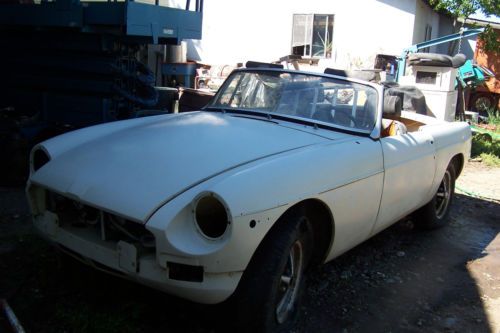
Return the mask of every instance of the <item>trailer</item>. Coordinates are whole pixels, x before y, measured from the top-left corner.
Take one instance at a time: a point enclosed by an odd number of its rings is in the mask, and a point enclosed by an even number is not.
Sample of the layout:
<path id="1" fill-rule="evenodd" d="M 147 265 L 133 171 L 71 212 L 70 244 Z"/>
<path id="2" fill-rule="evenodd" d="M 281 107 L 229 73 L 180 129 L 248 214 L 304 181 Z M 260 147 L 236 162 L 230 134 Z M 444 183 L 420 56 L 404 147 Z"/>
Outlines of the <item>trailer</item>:
<path id="1" fill-rule="evenodd" d="M 486 111 L 491 110 L 500 110 L 500 50 L 494 51 L 486 51 L 484 47 L 485 41 L 478 37 L 474 54 L 474 61 L 477 65 L 486 69 L 492 72 L 493 76 L 488 79 L 484 84 L 477 87 L 468 93 L 467 103 L 468 109 L 474 111 L 479 112 L 486 116 Z M 497 40 L 500 40 L 500 24 L 491 24 L 497 36 Z"/>

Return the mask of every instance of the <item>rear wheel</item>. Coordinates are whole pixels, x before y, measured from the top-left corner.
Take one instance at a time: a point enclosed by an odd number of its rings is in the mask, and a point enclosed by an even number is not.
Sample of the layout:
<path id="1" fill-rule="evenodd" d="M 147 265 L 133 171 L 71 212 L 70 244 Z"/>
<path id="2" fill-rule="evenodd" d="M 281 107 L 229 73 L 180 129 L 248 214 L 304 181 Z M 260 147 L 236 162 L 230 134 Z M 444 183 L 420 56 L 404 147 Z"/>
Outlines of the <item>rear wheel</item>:
<path id="1" fill-rule="evenodd" d="M 287 332 L 291 330 L 296 322 L 298 310 L 305 284 L 305 273 L 311 257 L 312 237 L 311 225 L 307 217 L 295 210 L 286 214 L 280 219 L 260 245 L 245 272 L 235 294 L 235 299 L 237 315 L 237 329 L 241 332 Z"/>
<path id="2" fill-rule="evenodd" d="M 450 163 L 447 168 L 436 193 L 430 202 L 418 210 L 414 214 L 414 222 L 417 227 L 423 229 L 435 229 L 443 226 L 447 224 L 454 193 L 455 186 L 456 172 L 453 163 Z"/>
<path id="3" fill-rule="evenodd" d="M 475 93 L 471 99 L 470 103 L 469 104 L 473 111 L 477 111 L 478 112 L 483 116 L 488 116 L 488 115 L 487 111 L 491 109 L 495 109 L 496 106 L 495 102 L 495 98 L 493 94 L 485 93 Z"/>

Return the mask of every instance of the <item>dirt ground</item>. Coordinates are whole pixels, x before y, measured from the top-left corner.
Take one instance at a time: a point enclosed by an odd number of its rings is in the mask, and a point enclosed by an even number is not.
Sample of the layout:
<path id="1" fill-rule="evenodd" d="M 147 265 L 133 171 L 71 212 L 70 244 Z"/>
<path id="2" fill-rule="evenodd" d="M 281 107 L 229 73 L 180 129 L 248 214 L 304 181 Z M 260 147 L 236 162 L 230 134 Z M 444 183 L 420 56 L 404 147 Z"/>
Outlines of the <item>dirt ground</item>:
<path id="1" fill-rule="evenodd" d="M 457 182 L 457 193 L 452 207 L 451 222 L 447 227 L 433 232 L 419 232 L 414 230 L 410 220 L 402 221 L 335 260 L 312 271 L 296 332 L 485 332 L 500 333 L 500 169 L 485 168 L 481 163 L 468 163 L 461 177 Z M 6 298 L 28 332 L 211 332 L 220 331 L 225 318 L 221 308 L 199 306 L 123 280 L 97 272 L 68 260 L 44 241 L 34 234 L 22 188 L 0 188 L 0 298 Z M 9 331 L 4 318 L 0 318 L 0 331 Z"/>

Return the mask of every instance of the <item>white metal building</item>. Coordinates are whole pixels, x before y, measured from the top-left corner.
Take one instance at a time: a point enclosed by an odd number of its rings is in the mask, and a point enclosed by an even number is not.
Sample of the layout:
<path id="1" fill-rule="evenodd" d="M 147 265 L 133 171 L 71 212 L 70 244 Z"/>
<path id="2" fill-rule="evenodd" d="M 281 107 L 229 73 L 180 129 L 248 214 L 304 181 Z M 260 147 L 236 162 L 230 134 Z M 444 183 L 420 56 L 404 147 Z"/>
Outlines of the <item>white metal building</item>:
<path id="1" fill-rule="evenodd" d="M 188 41 L 188 58 L 210 64 L 233 64 L 249 60 L 264 61 L 274 61 L 283 56 L 294 53 L 314 57 L 325 58 L 327 63 L 344 68 L 363 68 L 372 67 L 376 54 L 384 54 L 399 55 L 403 49 L 415 43 L 452 33 L 452 22 L 450 18 L 435 12 L 424 0 L 354 0 L 348 1 L 300 0 L 257 0 L 249 1 L 228 0 L 204 1 L 203 37 L 201 41 Z M 443 45 L 428 51 L 446 53 L 447 46 Z M 175 0 L 171 0 L 169 4 L 175 4 Z"/>

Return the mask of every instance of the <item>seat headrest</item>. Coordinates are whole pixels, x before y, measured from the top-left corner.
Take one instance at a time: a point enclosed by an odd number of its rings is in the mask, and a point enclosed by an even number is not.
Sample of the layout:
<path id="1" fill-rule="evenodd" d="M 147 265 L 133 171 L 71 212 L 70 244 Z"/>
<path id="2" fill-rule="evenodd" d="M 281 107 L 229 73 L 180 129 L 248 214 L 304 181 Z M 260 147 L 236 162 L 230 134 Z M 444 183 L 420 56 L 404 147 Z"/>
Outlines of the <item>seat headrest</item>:
<path id="1" fill-rule="evenodd" d="M 398 96 L 385 95 L 384 97 L 383 110 L 383 115 L 394 116 L 392 117 L 397 117 L 401 116 L 402 105 L 402 101 L 400 97 Z"/>

